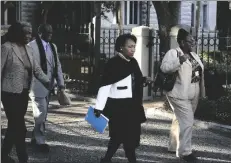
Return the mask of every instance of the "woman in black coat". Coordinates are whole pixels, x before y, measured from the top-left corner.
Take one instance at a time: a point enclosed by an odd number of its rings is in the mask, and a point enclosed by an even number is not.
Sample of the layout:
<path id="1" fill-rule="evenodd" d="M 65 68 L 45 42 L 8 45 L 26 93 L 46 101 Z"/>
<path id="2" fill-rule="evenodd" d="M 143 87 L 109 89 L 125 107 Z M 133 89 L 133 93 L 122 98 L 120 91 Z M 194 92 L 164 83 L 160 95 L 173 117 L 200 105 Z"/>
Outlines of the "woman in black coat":
<path id="1" fill-rule="evenodd" d="M 143 76 L 137 61 L 133 57 L 137 40 L 135 36 L 130 34 L 125 34 L 118 37 L 116 41 L 115 48 L 117 55 L 112 58 L 107 62 L 98 93 L 95 108 L 95 115 L 98 116 L 102 113 L 109 118 L 109 133 L 110 139 L 105 157 L 101 159 L 101 163 L 110 163 L 113 156 L 122 143 L 127 158 L 130 163 L 135 163 L 136 161 L 135 149 L 139 146 L 140 141 L 141 129 L 141 123 L 145 123 L 146 119 L 142 102 L 143 96 L 143 87 L 147 82 L 147 78 L 143 77 Z"/>

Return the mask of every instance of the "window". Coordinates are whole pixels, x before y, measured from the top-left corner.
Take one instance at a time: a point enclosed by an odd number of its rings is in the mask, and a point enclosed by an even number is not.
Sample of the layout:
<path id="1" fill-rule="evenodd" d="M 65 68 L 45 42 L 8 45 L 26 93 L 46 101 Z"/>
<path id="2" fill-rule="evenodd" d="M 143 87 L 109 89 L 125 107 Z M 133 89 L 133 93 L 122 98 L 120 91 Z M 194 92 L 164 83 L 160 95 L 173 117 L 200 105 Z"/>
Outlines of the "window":
<path id="1" fill-rule="evenodd" d="M 141 2 L 139 1 L 124 1 L 124 23 L 125 25 L 132 24 L 140 24 L 140 6 Z"/>
<path id="2" fill-rule="evenodd" d="M 208 19 L 208 8 L 207 4 L 204 4 L 203 7 L 203 18 L 202 16 L 203 20 L 202 19 L 203 23 L 202 21 L 203 28 L 206 28 L 207 27 Z"/>
<path id="3" fill-rule="evenodd" d="M 195 5 L 193 2 L 191 5 L 191 27 L 195 27 Z"/>

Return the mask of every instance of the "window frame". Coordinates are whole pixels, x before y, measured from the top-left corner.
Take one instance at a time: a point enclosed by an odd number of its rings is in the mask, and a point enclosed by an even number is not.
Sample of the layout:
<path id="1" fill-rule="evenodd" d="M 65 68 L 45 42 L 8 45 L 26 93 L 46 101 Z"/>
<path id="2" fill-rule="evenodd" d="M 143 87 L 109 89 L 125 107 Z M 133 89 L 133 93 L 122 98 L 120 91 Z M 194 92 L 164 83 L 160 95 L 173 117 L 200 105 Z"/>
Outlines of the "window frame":
<path id="1" fill-rule="evenodd" d="M 140 15 L 141 11 L 142 8 L 140 6 L 142 2 L 140 1 L 123 1 L 122 6 L 122 8 L 124 12 L 124 19 L 123 21 L 124 25 L 139 25 L 141 23 L 141 19 Z M 131 17 L 130 8 L 132 7 L 133 9 L 132 15 Z M 138 3 L 136 4 L 137 6 L 137 12 L 135 12 L 135 3 Z M 137 21 L 135 24 L 135 20 L 134 18 L 136 16 Z M 132 6 L 130 5 L 134 5 Z"/>

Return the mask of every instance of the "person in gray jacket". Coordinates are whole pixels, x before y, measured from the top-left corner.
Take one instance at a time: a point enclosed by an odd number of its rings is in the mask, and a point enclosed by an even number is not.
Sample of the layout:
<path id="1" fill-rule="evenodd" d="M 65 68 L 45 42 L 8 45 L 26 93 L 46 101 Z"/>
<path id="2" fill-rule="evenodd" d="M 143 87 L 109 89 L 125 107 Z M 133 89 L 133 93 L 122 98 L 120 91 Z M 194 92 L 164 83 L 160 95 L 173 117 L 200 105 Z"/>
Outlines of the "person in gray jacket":
<path id="1" fill-rule="evenodd" d="M 52 29 L 51 25 L 47 24 L 41 24 L 38 29 L 38 34 L 35 40 L 31 41 L 29 44 L 35 52 L 35 58 L 41 66 L 43 71 L 49 78 L 51 82 L 51 89 L 53 89 L 55 85 L 55 80 L 56 80 L 60 92 L 64 94 L 64 82 L 62 70 L 61 65 L 57 52 L 57 48 L 55 44 L 51 42 L 52 36 Z M 34 79 L 33 83 L 33 87 L 30 96 L 32 103 L 33 114 L 35 122 L 33 133 L 32 141 L 31 142 L 33 146 L 42 152 L 49 152 L 49 146 L 45 142 L 45 122 L 46 120 L 49 101 L 50 91 L 43 86 L 40 81 Z"/>
<path id="2" fill-rule="evenodd" d="M 34 50 L 27 45 L 31 38 L 32 28 L 30 24 L 25 22 L 17 22 L 10 26 L 8 32 L 6 41 L 1 47 L 1 99 L 8 121 L 8 125 L 2 147 L 1 152 L 1 161 L 4 163 L 14 163 L 13 159 L 8 156 L 11 151 L 14 144 L 16 146 L 16 150 L 18 157 L 20 163 L 27 163 L 28 157 L 26 149 L 25 136 L 26 138 L 26 131 L 25 121 L 24 117 L 26 113 L 28 104 L 28 95 L 30 90 L 32 86 L 32 80 L 36 77 L 46 89 L 49 89 L 50 82 L 49 78 L 45 75 L 40 67 L 34 58 Z"/>
<path id="3" fill-rule="evenodd" d="M 177 71 L 178 75 L 176 81 L 172 90 L 166 93 L 166 95 L 172 109 L 173 109 L 175 116 L 173 119 L 170 135 L 169 150 L 171 152 L 176 152 L 177 158 L 178 156 L 187 162 L 195 162 L 197 159 L 192 152 L 191 141 L 192 135 L 192 131 L 194 120 L 194 113 L 197 107 L 199 97 L 205 97 L 204 76 L 204 67 L 199 57 L 196 53 L 192 52 L 192 48 L 194 45 L 194 40 L 190 33 L 183 29 L 179 29 L 177 39 L 179 46 L 178 48 L 169 50 L 164 57 L 161 66 L 161 70 L 165 73 L 172 73 Z"/>

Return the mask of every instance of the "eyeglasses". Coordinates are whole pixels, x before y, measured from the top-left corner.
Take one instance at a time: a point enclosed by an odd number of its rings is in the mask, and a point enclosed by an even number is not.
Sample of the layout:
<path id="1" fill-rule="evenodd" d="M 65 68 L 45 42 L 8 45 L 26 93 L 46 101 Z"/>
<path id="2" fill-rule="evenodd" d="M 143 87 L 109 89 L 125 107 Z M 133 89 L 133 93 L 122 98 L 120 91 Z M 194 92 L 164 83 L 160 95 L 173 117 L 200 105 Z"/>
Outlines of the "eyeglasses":
<path id="1" fill-rule="evenodd" d="M 185 40 L 185 42 L 189 43 L 187 44 L 195 45 L 195 40 L 189 41 L 190 40 Z"/>

